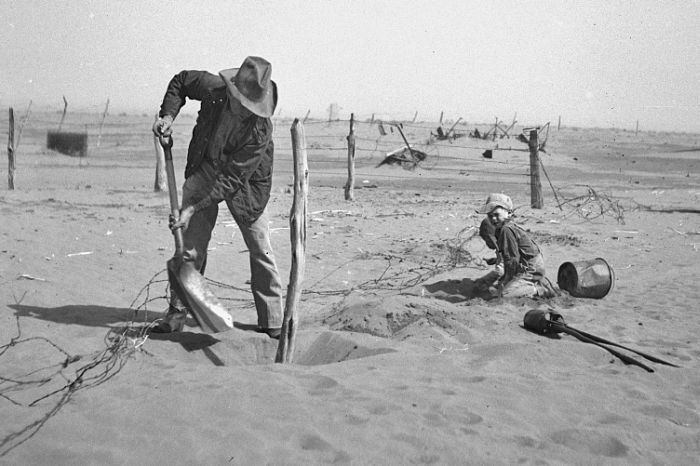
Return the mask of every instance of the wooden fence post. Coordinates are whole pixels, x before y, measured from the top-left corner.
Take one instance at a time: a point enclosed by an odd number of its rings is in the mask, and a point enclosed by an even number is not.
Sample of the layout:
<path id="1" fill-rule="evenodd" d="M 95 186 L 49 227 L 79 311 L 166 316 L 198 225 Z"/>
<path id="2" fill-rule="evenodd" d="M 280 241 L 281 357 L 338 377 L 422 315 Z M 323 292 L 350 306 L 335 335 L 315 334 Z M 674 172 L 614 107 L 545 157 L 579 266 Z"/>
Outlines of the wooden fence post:
<path id="1" fill-rule="evenodd" d="M 400 134 L 406 145 L 406 147 L 411 155 L 411 158 L 414 164 L 414 166 L 418 164 L 418 159 L 415 155 L 412 148 L 402 130 L 400 124 L 395 124 L 394 126 L 396 127 Z"/>
<path id="2" fill-rule="evenodd" d="M 543 172 L 545 175 L 551 188 L 557 204 L 557 207 L 562 211 L 564 210 L 563 209 L 558 197 L 557 193 L 552 183 L 544 166 L 540 158 L 539 162 Z"/>
<path id="3" fill-rule="evenodd" d="M 110 102 L 108 97 L 106 104 L 100 123 L 99 127 L 99 131 L 96 145 L 98 148 L 100 147 L 103 128 L 106 117 L 108 112 L 109 102 Z"/>
<path id="4" fill-rule="evenodd" d="M 14 183 L 15 161 L 15 146 L 14 139 L 15 133 L 14 112 L 11 106 L 9 109 L 9 118 L 8 141 L 7 149 L 8 153 L 8 190 L 14 190 Z"/>
<path id="5" fill-rule="evenodd" d="M 413 118 L 412 123 L 415 123 L 416 119 L 417 119 L 418 111 L 416 111 Z"/>
<path id="6" fill-rule="evenodd" d="M 530 161 L 531 193 L 531 208 L 541 209 L 543 205 L 542 189 L 539 168 L 540 168 L 539 155 L 538 132 L 536 128 L 530 131 L 529 139 Z"/>
<path id="7" fill-rule="evenodd" d="M 67 108 L 68 104 L 67 100 L 65 96 L 63 96 L 64 106 L 62 115 L 61 120 L 59 124 L 58 131 L 60 132 L 63 123 L 67 112 Z"/>
<path id="8" fill-rule="evenodd" d="M 18 129 L 14 146 L 15 150 L 19 147 L 22 134 L 24 128 L 29 119 L 31 106 L 32 106 L 32 100 L 30 100 L 27 109 Z"/>
<path id="9" fill-rule="evenodd" d="M 302 289 L 301 285 L 303 281 L 305 262 L 307 209 L 308 177 L 308 169 L 305 136 L 303 124 L 296 118 L 291 126 L 291 131 L 294 165 L 294 199 L 290 214 L 290 234 L 292 246 L 292 258 L 290 274 L 290 279 L 287 290 L 284 315 L 280 338 L 275 360 L 279 363 L 291 363 L 294 355 L 296 332 L 299 324 L 297 308 Z"/>
<path id="10" fill-rule="evenodd" d="M 155 148 L 156 161 L 156 165 L 154 187 L 154 192 L 158 192 L 167 191 L 167 177 L 165 165 L 165 157 L 164 150 L 160 143 L 158 136 L 154 134 L 153 136 Z M 157 112 L 154 120 L 158 120 L 159 116 Z"/>
<path id="11" fill-rule="evenodd" d="M 354 113 L 351 113 L 349 133 L 347 137 L 348 145 L 348 178 L 345 187 L 345 200 L 350 201 L 354 201 L 355 168 L 355 144 L 354 121 Z"/>
<path id="12" fill-rule="evenodd" d="M 309 108 L 304 118 L 303 122 L 306 122 L 310 114 L 311 110 Z"/>
<path id="13" fill-rule="evenodd" d="M 456 121 L 451 127 L 445 134 L 445 135 L 449 137 L 450 133 L 452 132 L 462 119 L 462 117 L 459 117 Z"/>
<path id="14" fill-rule="evenodd" d="M 561 115 L 559 115 L 558 120 L 557 131 L 559 131 L 561 126 Z"/>
<path id="15" fill-rule="evenodd" d="M 439 122 L 439 125 L 442 125 L 443 119 L 444 111 L 441 111 Z"/>

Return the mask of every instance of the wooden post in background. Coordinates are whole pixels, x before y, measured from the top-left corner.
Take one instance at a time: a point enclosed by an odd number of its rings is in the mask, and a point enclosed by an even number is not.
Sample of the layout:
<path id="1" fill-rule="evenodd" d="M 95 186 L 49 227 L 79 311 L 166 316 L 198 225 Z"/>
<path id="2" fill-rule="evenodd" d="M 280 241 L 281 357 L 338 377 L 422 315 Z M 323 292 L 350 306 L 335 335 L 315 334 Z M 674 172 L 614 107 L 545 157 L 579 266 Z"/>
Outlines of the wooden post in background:
<path id="1" fill-rule="evenodd" d="M 561 116 L 559 116 L 558 119 L 557 131 L 559 131 L 561 126 Z"/>
<path id="2" fill-rule="evenodd" d="M 309 109 L 306 114 L 304 118 L 303 122 L 306 122 L 310 114 L 311 110 Z"/>
<path id="3" fill-rule="evenodd" d="M 14 139 L 15 133 L 14 112 L 11 106 L 9 109 L 9 118 L 8 141 L 7 149 L 8 153 L 8 190 L 14 190 L 14 183 L 15 161 L 15 144 Z"/>
<path id="4" fill-rule="evenodd" d="M 67 112 L 67 108 L 68 104 L 67 100 L 65 96 L 63 96 L 64 106 L 61 120 L 59 124 L 58 130 L 60 133 L 61 128 L 65 118 Z"/>
<path id="5" fill-rule="evenodd" d="M 439 125 L 442 125 L 443 119 L 444 111 L 441 111 L 439 122 Z"/>
<path id="6" fill-rule="evenodd" d="M 552 183 L 544 166 L 540 158 L 539 162 L 543 172 L 545 175 L 551 188 L 557 204 L 557 207 L 562 211 L 564 210 L 563 209 L 558 197 L 557 193 Z"/>
<path id="7" fill-rule="evenodd" d="M 14 146 L 15 150 L 19 147 L 22 133 L 25 126 L 29 119 L 31 107 L 32 105 L 32 100 L 30 100 L 27 109 L 18 129 Z"/>
<path id="8" fill-rule="evenodd" d="M 531 208 L 541 209 L 543 206 L 543 199 L 539 168 L 540 168 L 539 154 L 538 133 L 537 129 L 530 130 L 529 140 L 530 162 L 531 190 Z"/>
<path id="9" fill-rule="evenodd" d="M 398 124 L 393 125 L 396 127 L 400 134 L 406 145 L 406 147 L 411 155 L 411 158 L 414 164 L 414 167 L 418 162 L 418 160 L 414 154 L 412 148 L 402 130 L 400 125 Z"/>
<path id="10" fill-rule="evenodd" d="M 462 117 L 459 117 L 456 121 L 445 134 L 445 135 L 449 137 L 450 133 L 452 132 L 462 119 Z"/>
<path id="11" fill-rule="evenodd" d="M 370 126 L 374 124 L 375 117 L 375 113 L 372 113 L 371 119 L 370 122 Z"/>
<path id="12" fill-rule="evenodd" d="M 168 188 L 167 183 L 167 177 L 165 165 L 165 157 L 164 150 L 158 138 L 155 134 L 153 136 L 155 148 L 156 161 L 156 165 L 154 187 L 154 192 L 158 192 L 167 191 Z M 158 120 L 159 116 L 157 112 L 154 120 Z"/>
<path id="13" fill-rule="evenodd" d="M 291 131 L 294 166 L 294 198 L 290 214 L 290 234 L 292 246 L 292 258 L 289 283 L 287 290 L 284 315 L 280 338 L 275 360 L 279 363 L 291 363 L 294 355 L 296 333 L 299 322 L 297 307 L 302 290 L 301 286 L 303 281 L 305 262 L 308 179 L 308 169 L 305 136 L 303 124 L 296 118 L 292 124 Z"/>
<path id="14" fill-rule="evenodd" d="M 355 168 L 355 144 L 354 121 L 354 113 L 351 113 L 350 122 L 350 129 L 347 137 L 348 145 L 348 178 L 345 187 L 345 200 L 350 201 L 354 201 Z"/>
<path id="15" fill-rule="evenodd" d="M 96 145 L 98 148 L 100 147 L 103 128 L 105 119 L 108 112 L 109 102 L 110 102 L 108 97 L 106 104 L 100 123 L 99 127 L 99 131 Z"/>
<path id="16" fill-rule="evenodd" d="M 413 118 L 412 123 L 415 123 L 416 119 L 417 119 L 418 111 L 416 111 Z"/>

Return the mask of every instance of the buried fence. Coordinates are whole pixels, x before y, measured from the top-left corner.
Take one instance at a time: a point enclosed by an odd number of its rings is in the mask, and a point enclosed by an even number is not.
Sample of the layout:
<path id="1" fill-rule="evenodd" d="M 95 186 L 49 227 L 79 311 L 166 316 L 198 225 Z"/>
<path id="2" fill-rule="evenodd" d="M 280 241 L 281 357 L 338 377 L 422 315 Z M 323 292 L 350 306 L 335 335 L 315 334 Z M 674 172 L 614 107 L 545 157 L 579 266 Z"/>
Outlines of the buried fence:
<path id="1" fill-rule="evenodd" d="M 522 192 L 530 191 L 530 205 L 535 207 L 543 205 L 540 174 L 545 176 L 545 186 L 549 186 L 559 208 L 573 206 L 556 189 L 539 156 L 544 150 L 542 133 L 537 134 L 537 144 L 531 144 L 533 129 L 518 127 L 517 131 L 530 129 L 529 133 L 494 141 L 477 137 L 476 132 L 486 134 L 495 124 L 470 125 L 468 131 L 463 121 L 446 122 L 441 136 L 434 123 L 413 122 L 371 118 L 358 118 L 352 114 L 350 119 L 329 121 L 305 118 L 309 170 L 342 179 L 346 201 L 353 201 L 356 189 L 377 186 L 371 182 L 380 178 L 396 185 L 428 173 L 434 179 L 447 179 L 453 184 L 456 178 L 498 186 L 494 190 L 512 189 Z M 46 140 L 52 132 L 61 135 L 78 134 L 72 153 L 76 155 L 89 155 L 93 164 L 115 157 L 128 166 L 153 160 L 144 158 L 143 153 L 153 154 L 152 115 L 107 114 L 108 107 L 99 107 L 88 113 L 75 111 L 64 117 L 61 113 L 26 109 L 23 115 L 14 114 L 17 126 L 13 142 L 8 145 L 8 187 L 15 188 L 14 173 L 23 170 L 22 160 L 25 154 L 45 154 Z M 274 117 L 276 172 L 289 169 L 292 157 L 291 140 L 286 132 L 292 120 Z M 182 157 L 196 119 L 190 114 L 181 114 L 173 125 Z M 154 191 L 164 190 L 158 151 L 159 146 L 155 143 L 156 155 Z M 508 126 L 500 131 L 516 132 Z"/>
<path id="2" fill-rule="evenodd" d="M 344 186 L 345 199 L 351 202 L 354 198 L 355 178 L 359 175 L 366 177 L 390 177 L 401 178 L 402 174 L 389 175 L 374 169 L 384 166 L 396 166 L 412 172 L 419 168 L 437 173 L 465 175 L 480 174 L 509 180 L 509 184 L 529 185 L 531 196 L 530 205 L 534 208 L 543 208 L 543 201 L 540 171 L 544 167 L 539 157 L 542 146 L 538 141 L 538 128 L 531 128 L 527 138 L 517 139 L 528 145 L 517 147 L 499 147 L 491 142 L 477 141 L 471 144 L 455 142 L 458 137 L 442 137 L 427 130 L 434 127 L 397 122 L 384 122 L 377 120 L 358 122 L 351 113 L 350 120 L 316 121 L 307 121 L 309 161 L 312 166 L 321 167 L 325 164 L 332 168 L 347 163 L 347 180 Z M 529 153 L 529 160 L 498 160 L 493 157 L 494 151 L 517 151 Z M 288 155 L 291 148 L 283 142 L 276 145 L 277 157 Z M 346 125 L 350 125 L 347 136 L 343 135 Z M 455 123 L 445 135 L 452 134 Z M 324 173 L 329 173 L 329 168 L 323 167 Z"/>
<path id="3" fill-rule="evenodd" d="M 470 125 L 470 132 L 462 120 L 444 121 L 445 129 L 435 123 L 368 118 L 359 119 L 353 114 L 350 119 L 325 121 L 304 117 L 303 122 L 307 130 L 307 147 L 310 168 L 347 179 L 343 186 L 346 200 L 353 201 L 357 189 L 367 178 L 397 180 L 416 177 L 416 173 L 429 171 L 437 177 L 473 176 L 487 183 L 497 183 L 530 191 L 530 205 L 536 208 L 543 207 L 540 173 L 544 174 L 550 188 L 555 189 L 539 156 L 544 151 L 542 134 L 538 134 L 538 143 L 531 146 L 532 133 L 494 140 L 476 136 L 497 129 L 500 136 L 518 132 L 510 125 L 503 128 L 493 124 Z M 29 107 L 20 126 L 13 154 L 17 154 L 22 127 L 26 125 L 24 144 L 32 144 L 34 152 L 44 147 L 59 148 L 70 155 L 99 158 L 118 155 L 129 162 L 146 150 L 153 153 L 152 116 L 146 115 L 108 114 L 109 101 L 105 107 L 96 107 L 89 112 L 74 111 L 66 116 L 58 112 L 34 111 L 29 119 Z M 291 143 L 286 131 L 292 120 L 274 117 L 276 162 L 286 169 L 291 161 Z M 181 114 L 174 124 L 180 148 L 186 147 L 195 120 L 191 114 Z M 164 190 L 164 185 L 157 143 L 154 191 Z M 406 169 L 392 172 L 384 168 L 391 166 Z M 37 137 L 46 138 L 46 145 L 38 143 Z M 523 151 L 522 157 L 511 155 Z"/>
<path id="4" fill-rule="evenodd" d="M 347 167 L 348 172 L 340 174 L 350 181 L 344 185 L 347 200 L 352 200 L 355 188 L 368 177 L 400 180 L 405 177 L 413 177 L 417 171 L 430 171 L 437 176 L 459 176 L 482 175 L 512 185 L 518 184 L 527 185 L 530 174 L 528 161 L 523 157 L 498 157 L 506 151 L 528 151 L 527 146 L 513 139 L 512 148 L 486 140 L 459 138 L 465 124 L 446 123 L 446 140 L 435 134 L 435 124 L 426 124 L 353 118 L 353 132 L 349 131 L 350 120 L 319 121 L 307 118 L 305 122 L 310 169 L 322 168 L 326 174 L 336 169 Z M 15 113 L 15 118 L 20 122 L 13 152 L 19 163 L 18 170 L 22 171 L 22 155 L 29 153 L 40 154 L 45 153 L 45 148 L 61 145 L 72 155 L 89 156 L 95 163 L 104 158 L 118 156 L 121 162 L 131 163 L 144 160 L 143 152 L 153 153 L 152 115 L 107 114 L 107 107 L 96 108 L 91 112 L 70 112 L 65 117 L 58 111 L 27 110 L 23 118 Z M 276 163 L 286 168 L 291 161 L 291 145 L 287 130 L 292 120 L 274 117 Z M 192 115 L 182 114 L 175 121 L 174 126 L 180 152 L 186 147 L 195 121 Z M 164 190 L 163 185 L 157 161 L 154 190 Z M 374 170 L 381 165 L 407 169 L 406 171 Z M 24 136 L 21 148 L 19 138 L 24 126 Z M 491 151 L 491 159 L 486 158 L 486 151 Z M 56 143 L 56 136 L 65 140 Z"/>

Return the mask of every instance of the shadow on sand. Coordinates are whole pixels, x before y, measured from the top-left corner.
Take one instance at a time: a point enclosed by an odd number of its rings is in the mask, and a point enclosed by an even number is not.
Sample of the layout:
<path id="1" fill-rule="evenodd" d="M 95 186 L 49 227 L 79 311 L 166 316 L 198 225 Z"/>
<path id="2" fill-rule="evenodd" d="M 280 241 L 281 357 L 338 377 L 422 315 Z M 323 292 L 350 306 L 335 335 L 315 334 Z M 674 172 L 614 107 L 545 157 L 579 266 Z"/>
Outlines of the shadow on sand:
<path id="1" fill-rule="evenodd" d="M 461 302 L 477 298 L 487 300 L 492 298 L 488 290 L 478 285 L 476 280 L 467 278 L 460 280 L 453 279 L 451 280 L 445 280 L 423 285 L 426 294 L 434 298 L 443 300 L 454 303 Z"/>
<path id="2" fill-rule="evenodd" d="M 225 366 L 224 361 L 210 348 L 221 341 L 209 334 L 184 331 L 183 332 L 163 333 L 149 333 L 149 339 L 156 341 L 168 341 L 178 343 L 188 352 L 192 352 L 201 350 L 208 359 L 216 366 Z"/>
<path id="3" fill-rule="evenodd" d="M 114 324 L 121 323 L 128 319 L 130 308 L 123 308 L 94 305 L 69 305 L 57 307 L 45 307 L 17 304 L 10 304 L 7 306 L 14 310 L 18 317 L 28 317 L 63 324 L 73 324 L 97 327 L 109 327 Z"/>

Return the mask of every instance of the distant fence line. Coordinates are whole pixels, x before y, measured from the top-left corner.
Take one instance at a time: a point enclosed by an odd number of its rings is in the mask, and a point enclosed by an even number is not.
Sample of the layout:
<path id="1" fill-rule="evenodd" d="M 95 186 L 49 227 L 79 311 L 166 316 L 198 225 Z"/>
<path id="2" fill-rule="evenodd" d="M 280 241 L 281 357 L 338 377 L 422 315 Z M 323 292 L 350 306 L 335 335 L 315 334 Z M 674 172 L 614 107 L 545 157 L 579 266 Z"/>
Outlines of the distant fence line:
<path id="1" fill-rule="evenodd" d="M 459 138 L 447 140 L 431 139 L 439 126 L 439 121 L 434 123 L 403 121 L 396 119 L 375 119 L 354 120 L 356 163 L 358 169 L 365 172 L 377 166 L 389 153 L 406 146 L 395 128 L 401 126 L 412 148 L 427 154 L 426 160 L 417 165 L 417 169 L 438 173 L 481 174 L 491 177 L 507 178 L 510 184 L 527 184 L 530 173 L 530 164 L 527 159 L 528 147 L 512 137 L 508 139 L 487 140 L 468 137 L 469 130 L 491 128 L 493 123 L 469 124 L 462 122 L 443 121 L 444 128 L 452 127 Z M 100 113 L 69 114 L 61 124 L 61 113 L 44 113 L 31 114 L 24 129 L 25 134 L 34 133 L 34 145 L 39 140 L 35 133 L 54 131 L 61 125 L 63 132 L 78 130 L 86 132 L 91 140 L 87 156 L 96 156 L 114 147 L 150 146 L 152 117 L 142 115 L 108 114 L 104 122 Z M 331 165 L 344 163 L 348 149 L 346 136 L 349 128 L 350 119 L 323 120 L 319 119 L 308 119 L 304 124 L 307 128 L 307 149 L 310 168 L 325 166 L 324 173 L 333 174 Z M 275 130 L 276 152 L 278 160 L 286 160 L 293 153 L 288 129 L 293 120 L 286 118 L 273 117 Z M 174 126 L 181 147 L 188 143 L 191 133 L 190 129 L 182 130 L 183 126 L 190 128 L 197 121 L 192 115 L 184 114 L 177 119 Z M 500 151 L 518 151 L 523 153 L 522 160 L 500 160 L 496 157 L 488 159 L 481 155 L 485 150 Z M 408 173 L 402 174 L 398 168 L 395 174 L 373 172 L 373 176 L 387 178 L 409 178 L 413 176 Z M 96 139 L 101 141 L 100 148 L 95 148 Z M 509 147 L 496 147 L 507 143 Z M 6 127 L 3 123 L 3 133 Z"/>

